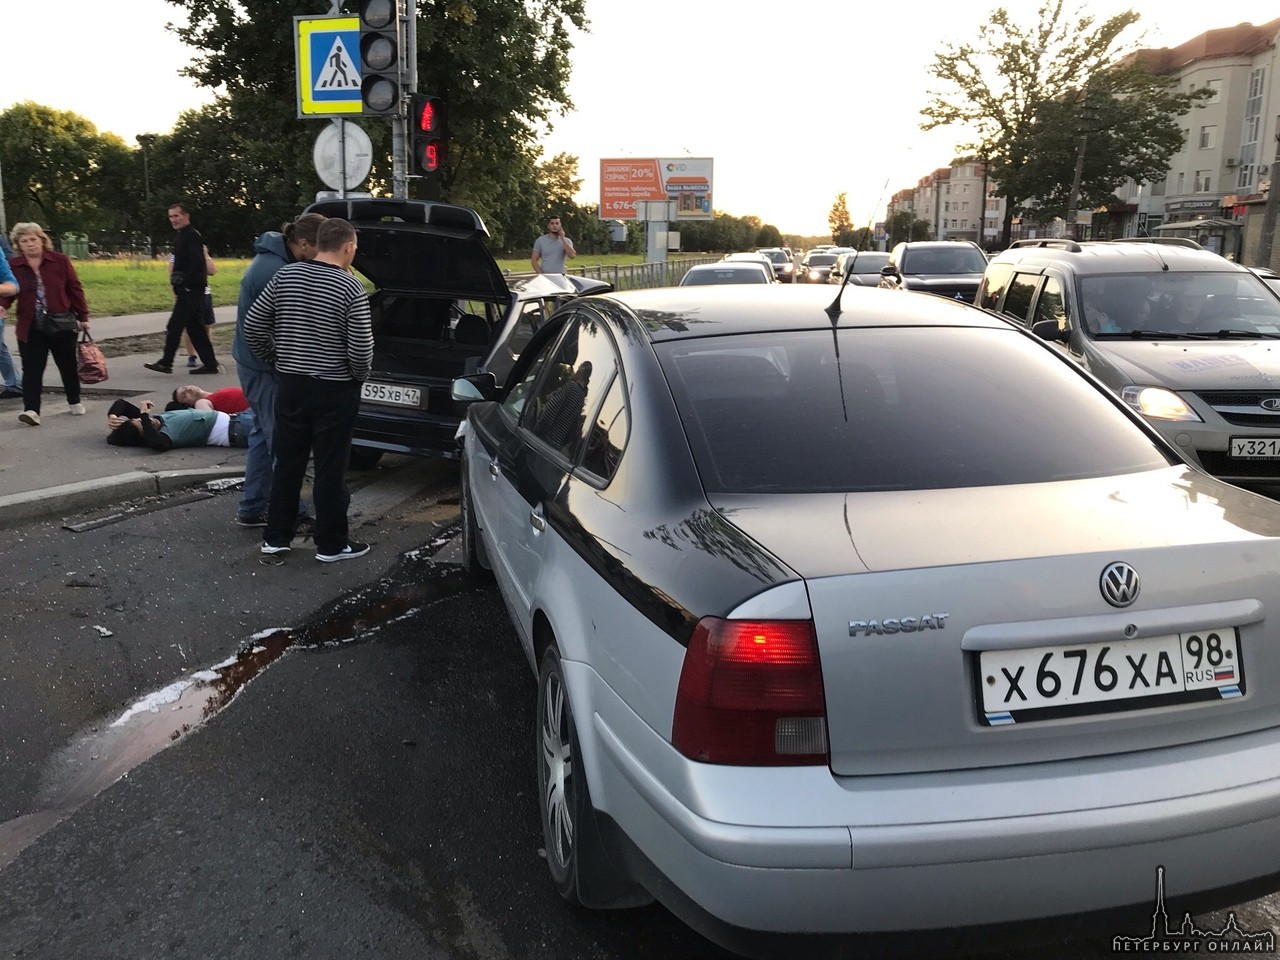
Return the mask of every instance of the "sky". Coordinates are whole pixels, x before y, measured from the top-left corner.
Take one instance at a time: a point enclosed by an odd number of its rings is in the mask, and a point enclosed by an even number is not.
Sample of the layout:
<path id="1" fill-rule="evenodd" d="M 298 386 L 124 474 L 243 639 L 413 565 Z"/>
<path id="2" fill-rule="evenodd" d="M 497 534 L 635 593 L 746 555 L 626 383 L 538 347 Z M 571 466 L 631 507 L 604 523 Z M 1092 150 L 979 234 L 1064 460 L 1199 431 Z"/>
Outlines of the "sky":
<path id="1" fill-rule="evenodd" d="M 843 191 L 855 226 L 882 220 L 888 197 L 950 161 L 963 134 L 953 130 L 920 131 L 920 109 L 928 100 L 930 62 L 945 44 L 975 40 L 981 16 L 1002 4 L 1018 22 L 1031 23 L 1042 0 L 1006 0 L 1004 4 L 927 0 L 881 3 L 846 0 L 796 7 L 770 0 L 646 0 L 642 9 L 618 0 L 585 0 L 591 32 L 574 35 L 569 90 L 575 109 L 541 132 L 545 158 L 564 152 L 579 158 L 583 202 L 598 202 L 600 159 L 708 157 L 714 161 L 713 206 L 735 216 L 753 215 L 789 234 L 822 235 L 836 195 Z M 161 0 L 128 0 L 128 4 L 88 0 L 58 0 L 59 36 L 55 58 L 48 43 L 22 42 L 48 32 L 48 9 L 37 3 L 10 4 L 4 17 L 9 43 L 0 75 L 0 110 L 24 100 L 74 112 L 132 144 L 137 133 L 170 131 L 182 110 L 199 108 L 213 96 L 177 74 L 191 54 L 165 26 L 181 11 Z M 1212 5 L 1161 0 L 1083 0 L 1083 10 L 1100 18 L 1133 8 L 1142 18 L 1130 34 L 1148 46 L 1175 46 L 1203 32 L 1244 22 L 1263 23 L 1280 16 L 1275 0 L 1226 0 Z M 317 15 L 328 11 L 327 0 L 315 0 Z M 293 72 L 292 56 L 281 68 Z"/>

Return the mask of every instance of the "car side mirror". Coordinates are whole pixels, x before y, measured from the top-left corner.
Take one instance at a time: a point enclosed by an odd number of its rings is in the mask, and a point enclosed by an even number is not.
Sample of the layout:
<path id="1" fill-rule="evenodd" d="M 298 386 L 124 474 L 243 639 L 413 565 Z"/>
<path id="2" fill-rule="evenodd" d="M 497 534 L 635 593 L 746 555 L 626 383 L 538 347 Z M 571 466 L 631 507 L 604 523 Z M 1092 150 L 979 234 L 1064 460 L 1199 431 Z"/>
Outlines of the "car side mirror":
<path id="1" fill-rule="evenodd" d="M 1046 341 L 1067 343 L 1069 339 L 1069 332 L 1058 320 L 1050 319 L 1038 321 L 1032 325 L 1031 330 L 1037 336 Z"/>
<path id="2" fill-rule="evenodd" d="M 497 399 L 498 389 L 496 379 L 492 373 L 485 372 L 473 374 L 453 380 L 451 388 L 451 399 L 457 402 L 470 404 L 475 402 L 492 401 Z"/>
<path id="3" fill-rule="evenodd" d="M 900 272 L 895 264 L 887 264 L 881 268 L 880 273 L 881 276 L 885 277 L 900 278 Z"/>

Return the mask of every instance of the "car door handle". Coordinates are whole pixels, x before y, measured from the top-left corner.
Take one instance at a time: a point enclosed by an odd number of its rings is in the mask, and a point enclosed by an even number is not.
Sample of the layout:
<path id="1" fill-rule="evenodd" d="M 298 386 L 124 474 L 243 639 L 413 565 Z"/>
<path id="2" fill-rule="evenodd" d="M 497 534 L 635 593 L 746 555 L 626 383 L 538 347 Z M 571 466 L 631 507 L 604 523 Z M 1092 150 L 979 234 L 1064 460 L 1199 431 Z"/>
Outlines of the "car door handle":
<path id="1" fill-rule="evenodd" d="M 536 508 L 530 512 L 529 517 L 530 524 L 536 532 L 542 532 L 545 528 L 545 520 L 542 511 L 541 504 Z"/>
<path id="2" fill-rule="evenodd" d="M 488 465 L 488 469 L 491 476 L 495 480 L 499 477 L 500 471 L 498 466 L 495 462 L 491 460 Z"/>

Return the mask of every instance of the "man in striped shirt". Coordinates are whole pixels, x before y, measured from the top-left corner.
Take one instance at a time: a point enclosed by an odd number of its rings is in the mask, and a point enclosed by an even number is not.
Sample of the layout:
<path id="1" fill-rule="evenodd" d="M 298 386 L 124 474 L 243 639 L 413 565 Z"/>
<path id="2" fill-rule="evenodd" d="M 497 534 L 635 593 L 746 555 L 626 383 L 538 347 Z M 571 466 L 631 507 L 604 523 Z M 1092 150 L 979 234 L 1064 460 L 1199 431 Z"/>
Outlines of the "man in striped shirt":
<path id="1" fill-rule="evenodd" d="M 273 365 L 280 378 L 275 411 L 275 460 L 262 553 L 273 554 L 289 552 L 309 455 L 314 455 L 315 559 L 330 562 L 364 556 L 370 545 L 349 539 L 347 513 L 349 498 L 345 474 L 362 383 L 372 369 L 373 343 L 369 302 L 363 284 L 350 272 L 358 241 L 353 226 L 343 218 L 330 218 L 318 227 L 316 258 L 282 266 L 245 315 L 244 340 L 255 356 Z"/>

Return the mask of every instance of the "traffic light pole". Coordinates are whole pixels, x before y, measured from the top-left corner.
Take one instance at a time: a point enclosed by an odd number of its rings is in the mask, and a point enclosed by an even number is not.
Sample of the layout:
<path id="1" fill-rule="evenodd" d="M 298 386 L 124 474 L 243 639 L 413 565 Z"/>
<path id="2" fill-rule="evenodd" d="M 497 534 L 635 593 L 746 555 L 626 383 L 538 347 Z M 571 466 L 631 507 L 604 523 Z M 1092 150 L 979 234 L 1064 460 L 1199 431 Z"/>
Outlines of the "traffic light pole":
<path id="1" fill-rule="evenodd" d="M 417 88 L 416 0 L 405 0 L 405 16 L 401 26 L 403 41 L 401 100 L 399 109 L 392 120 L 393 195 L 399 199 L 407 199 L 409 178 L 407 160 L 408 148 L 406 116 L 408 102 Z"/>

